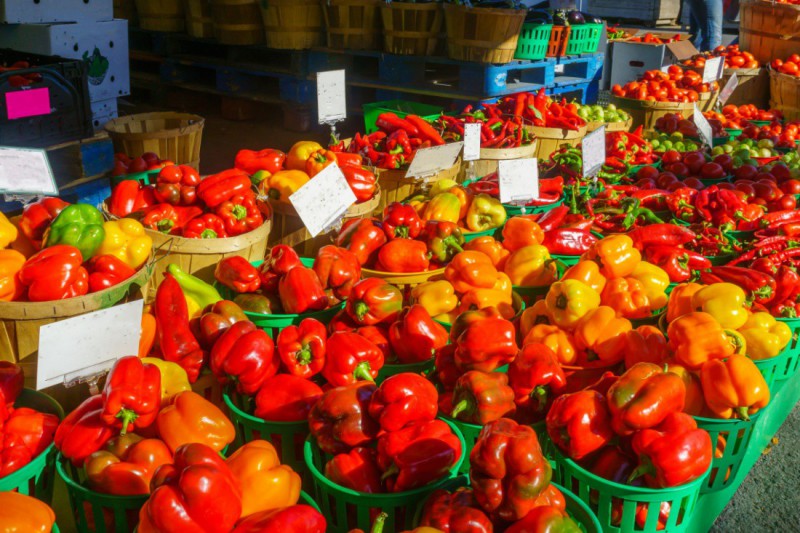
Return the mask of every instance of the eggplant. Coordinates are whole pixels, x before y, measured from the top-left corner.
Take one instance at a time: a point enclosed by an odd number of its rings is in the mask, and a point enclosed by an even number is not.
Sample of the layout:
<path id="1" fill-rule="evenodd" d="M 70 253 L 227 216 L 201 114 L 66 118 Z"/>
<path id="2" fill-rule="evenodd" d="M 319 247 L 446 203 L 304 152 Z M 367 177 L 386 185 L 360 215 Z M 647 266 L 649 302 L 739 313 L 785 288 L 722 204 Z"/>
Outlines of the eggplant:
<path id="1" fill-rule="evenodd" d="M 566 16 L 563 11 L 555 11 L 552 18 L 554 25 L 563 26 L 568 26 Z"/>
<path id="2" fill-rule="evenodd" d="M 585 24 L 585 20 L 581 12 L 577 11 L 570 11 L 567 16 L 567 20 L 570 25 L 580 25 Z"/>
<path id="3" fill-rule="evenodd" d="M 592 15 L 585 12 L 580 12 L 583 16 L 586 23 L 595 24 L 603 24 L 603 20 L 600 18 Z"/>

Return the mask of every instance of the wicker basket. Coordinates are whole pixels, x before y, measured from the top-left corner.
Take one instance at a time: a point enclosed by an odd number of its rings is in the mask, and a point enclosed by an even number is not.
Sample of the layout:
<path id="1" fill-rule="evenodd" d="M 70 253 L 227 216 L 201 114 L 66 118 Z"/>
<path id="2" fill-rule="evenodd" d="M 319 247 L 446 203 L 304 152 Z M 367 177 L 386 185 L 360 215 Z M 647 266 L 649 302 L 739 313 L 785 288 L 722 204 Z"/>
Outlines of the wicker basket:
<path id="1" fill-rule="evenodd" d="M 585 135 L 587 130 L 586 125 L 577 130 L 569 130 L 557 128 L 550 128 L 534 126 L 530 128 L 535 135 L 538 142 L 535 156 L 541 160 L 549 159 L 550 155 L 555 151 L 563 144 L 574 146 L 579 145 Z"/>
<path id="2" fill-rule="evenodd" d="M 516 51 L 518 39 L 527 11 L 523 10 L 486 8 L 473 8 L 451 4 L 444 4 L 447 41 L 447 54 L 450 59 L 488 63 L 507 63 L 513 60 Z"/>
<path id="3" fill-rule="evenodd" d="M 216 39 L 222 44 L 237 45 L 249 45 L 260 44 L 264 42 L 264 27 L 260 11 L 258 0 L 211 0 L 212 10 L 214 21 L 214 31 Z"/>
<path id="4" fill-rule="evenodd" d="M 270 200 L 273 212 L 274 231 L 270 234 L 269 247 L 281 244 L 289 245 L 296 250 L 301 257 L 316 257 L 317 253 L 323 246 L 332 244 L 335 236 L 334 232 L 320 234 L 315 237 L 311 236 L 306 227 L 291 204 Z M 373 198 L 360 204 L 353 204 L 346 212 L 343 219 L 345 221 L 356 218 L 370 217 L 380 204 L 381 200 L 381 194 L 380 189 Z"/>
<path id="5" fill-rule="evenodd" d="M 197 38 L 214 38 L 214 21 L 211 12 L 210 0 L 183 0 L 184 9 L 186 20 L 186 31 L 188 35 Z"/>
<path id="6" fill-rule="evenodd" d="M 757 0 L 742 0 L 740 4 L 740 49 L 749 51 L 761 63 L 766 64 L 776 58 L 784 58 L 800 50 L 800 6 Z"/>
<path id="7" fill-rule="evenodd" d="M 204 119 L 197 115 L 172 112 L 157 112 L 131 115 L 111 120 L 103 127 L 112 139 L 115 152 L 124 153 L 135 158 L 146 152 L 156 153 L 160 158 L 169 160 L 179 164 L 187 164 L 199 170 L 201 144 Z"/>
<path id="8" fill-rule="evenodd" d="M 326 25 L 328 47 L 336 49 L 361 50 L 377 50 L 380 45 L 380 20 L 379 9 L 382 3 L 380 0 L 320 0 Z"/>
<path id="9" fill-rule="evenodd" d="M 770 107 L 778 110 L 782 112 L 786 120 L 793 120 L 800 119 L 800 78 L 780 73 L 770 70 L 769 74 L 770 82 Z"/>
<path id="10" fill-rule="evenodd" d="M 725 103 L 732 105 L 754 104 L 758 109 L 765 109 L 769 106 L 770 86 L 769 71 L 765 68 L 743 69 L 736 69 L 726 68 L 723 73 L 723 77 L 720 81 L 720 87 L 724 87 L 734 72 L 737 75 L 738 83 L 737 87 Z"/>
<path id="11" fill-rule="evenodd" d="M 377 209 L 382 212 L 383 208 L 394 202 L 401 202 L 419 190 L 426 183 L 431 183 L 443 179 L 448 179 L 457 180 L 461 171 L 461 159 L 459 157 L 453 166 L 425 179 L 405 178 L 407 169 L 373 169 L 382 192 L 381 197 L 381 201 Z"/>
<path id="12" fill-rule="evenodd" d="M 261 3 L 261 11 L 265 32 L 265 43 L 269 48 L 299 50 L 319 46 L 323 43 L 323 15 L 319 0 L 268 0 Z"/>
<path id="13" fill-rule="evenodd" d="M 660 102 L 651 102 L 615 96 L 611 94 L 609 102 L 614 104 L 619 108 L 624 110 L 631 115 L 633 129 L 642 126 L 646 130 L 654 130 L 656 121 L 660 118 L 668 114 L 675 113 L 680 113 L 684 116 L 689 116 L 693 114 L 694 110 L 694 103 Z"/>
<path id="14" fill-rule="evenodd" d="M 632 124 L 632 118 L 630 118 L 626 121 L 622 122 L 612 122 L 608 123 L 604 122 L 587 122 L 587 133 L 594 131 L 604 125 L 606 128 L 606 132 L 630 131 Z"/>
<path id="15" fill-rule="evenodd" d="M 167 32 L 180 32 L 184 30 L 185 21 L 182 0 L 136 0 L 136 9 L 140 26 L 144 30 Z"/>
<path id="16" fill-rule="evenodd" d="M 436 53 L 443 24 L 443 12 L 440 3 L 420 3 L 392 2 L 381 7 L 381 15 L 383 23 L 383 32 L 384 52 L 403 55 L 431 55 Z"/>

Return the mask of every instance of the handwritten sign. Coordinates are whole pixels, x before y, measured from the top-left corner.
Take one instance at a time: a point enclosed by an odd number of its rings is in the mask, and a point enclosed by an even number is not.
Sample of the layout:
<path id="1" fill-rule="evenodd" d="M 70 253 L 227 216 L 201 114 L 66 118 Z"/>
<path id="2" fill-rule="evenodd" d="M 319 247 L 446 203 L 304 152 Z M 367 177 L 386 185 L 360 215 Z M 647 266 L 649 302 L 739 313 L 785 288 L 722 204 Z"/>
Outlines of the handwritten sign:
<path id="1" fill-rule="evenodd" d="M 318 121 L 321 124 L 334 124 L 339 121 L 343 120 L 347 117 L 346 102 L 346 95 L 345 70 L 334 70 L 336 71 L 317 72 L 317 87 Z"/>
<path id="2" fill-rule="evenodd" d="M 711 83 L 718 80 L 722 77 L 724 66 L 724 57 L 717 57 L 706 60 L 703 71 L 703 83 Z"/>
<path id="3" fill-rule="evenodd" d="M 480 137 L 481 127 L 481 123 L 469 123 L 464 125 L 464 148 L 463 157 L 464 161 L 472 161 L 480 159 L 480 147 L 481 141 Z"/>
<path id="4" fill-rule="evenodd" d="M 720 92 L 718 99 L 720 106 L 724 106 L 727 101 L 738 86 L 739 82 L 737 74 L 733 73 L 723 88 Z"/>
<path id="5" fill-rule="evenodd" d="M 36 195 L 58 195 L 58 190 L 45 150 L 5 147 L 0 147 L 0 192 Z"/>
<path id="6" fill-rule="evenodd" d="M 142 299 L 89 313 L 42 326 L 39 331 L 38 363 L 36 381 L 36 387 L 40 390 L 54 385 L 63 384 L 69 385 L 109 370 L 116 360 L 124 356 L 137 354 L 141 331 Z"/>
<path id="7" fill-rule="evenodd" d="M 314 237 L 332 226 L 357 199 L 350 188 L 339 167 L 334 163 L 325 168 L 288 198 L 291 202 L 310 234 Z"/>
<path id="8" fill-rule="evenodd" d="M 605 126 L 601 127 L 586 135 L 582 141 L 583 165 L 583 178 L 594 177 L 601 169 L 606 159 Z"/>
<path id="9" fill-rule="evenodd" d="M 539 189 L 538 162 L 536 158 L 524 158 L 526 159 L 503 160 L 498 161 L 498 176 L 500 196 L 500 201 L 505 204 L 518 202 L 523 203 L 539 197 Z"/>
<path id="10" fill-rule="evenodd" d="M 698 108 L 696 104 L 693 115 L 694 122 L 700 135 L 702 141 L 709 146 L 713 146 L 713 133 L 711 125 L 706 118 Z"/>
<path id="11" fill-rule="evenodd" d="M 464 142 L 458 142 L 417 150 L 406 174 L 405 178 L 422 178 L 433 175 L 437 173 L 450 168 L 454 165 L 457 158 L 463 147 Z"/>

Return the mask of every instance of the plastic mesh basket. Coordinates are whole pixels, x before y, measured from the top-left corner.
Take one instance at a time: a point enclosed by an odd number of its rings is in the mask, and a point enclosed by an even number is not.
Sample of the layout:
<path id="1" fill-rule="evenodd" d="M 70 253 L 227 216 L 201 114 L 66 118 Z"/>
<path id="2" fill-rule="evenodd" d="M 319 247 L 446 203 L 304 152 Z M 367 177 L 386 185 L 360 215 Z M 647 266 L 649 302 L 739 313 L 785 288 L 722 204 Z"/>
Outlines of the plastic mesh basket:
<path id="1" fill-rule="evenodd" d="M 559 57 L 565 55 L 571 28 L 570 26 L 561 26 L 553 25 L 551 29 L 551 33 L 546 55 L 548 57 Z"/>
<path id="2" fill-rule="evenodd" d="M 18 470 L 0 479 L 0 491 L 16 491 L 22 494 L 32 496 L 49 504 L 52 500 L 54 475 L 54 464 L 57 453 L 53 442 L 46 449 L 29 463 Z M 15 407 L 28 407 L 44 413 L 55 414 L 62 420 L 64 416 L 62 408 L 55 400 L 46 394 L 28 389 L 23 389 L 15 403 Z"/>
<path id="3" fill-rule="evenodd" d="M 516 216 L 526 214 L 537 214 L 549 211 L 559 206 L 563 205 L 564 200 L 563 198 L 553 203 L 541 206 L 520 206 L 508 204 L 503 204 L 508 217 Z"/>
<path id="4" fill-rule="evenodd" d="M 800 366 L 800 318 L 777 318 L 777 320 L 786 324 L 792 331 L 792 338 L 784 351 L 785 354 L 784 365 L 778 368 L 775 378 L 776 381 L 782 381 L 790 379 Z"/>
<path id="5" fill-rule="evenodd" d="M 572 25 L 568 41 L 566 48 L 565 55 L 577 55 L 585 53 L 594 53 L 599 45 L 600 33 L 597 29 L 598 25 L 601 30 L 603 25 L 589 24 L 583 24 L 581 25 Z"/>
<path id="6" fill-rule="evenodd" d="M 464 459 L 460 466 L 458 472 L 468 474 L 470 466 L 469 460 L 469 456 L 474 446 L 483 427 L 482 425 L 474 424 L 455 419 L 445 415 L 440 415 L 441 418 L 453 426 L 457 427 L 463 437 L 464 445 Z"/>
<path id="7" fill-rule="evenodd" d="M 770 389 L 774 389 L 773 388 L 779 375 L 784 371 L 787 357 L 787 351 L 785 349 L 781 354 L 768 359 L 756 360 L 752 360 L 761 373 Z"/>
<path id="8" fill-rule="evenodd" d="M 701 488 L 706 480 L 705 475 L 690 483 L 676 487 L 655 489 L 636 487 L 616 483 L 596 476 L 569 459 L 557 452 L 557 463 L 560 474 L 560 484 L 577 495 L 596 515 L 604 532 L 613 533 L 643 532 L 648 533 L 659 531 L 676 532 L 688 531 L 691 523 L 691 516 L 695 512 Z M 671 509 L 664 528 L 658 528 L 660 510 L 663 503 L 668 503 Z M 636 524 L 637 509 L 646 508 L 646 518 L 644 523 Z"/>
<path id="9" fill-rule="evenodd" d="M 553 26 L 552 24 L 546 24 L 524 23 L 519 36 L 517 47 L 515 54 L 516 59 L 540 60 L 546 57 L 551 34 Z"/>
<path id="10" fill-rule="evenodd" d="M 716 492 L 725 489 L 735 481 L 740 467 L 745 457 L 761 411 L 750 416 L 748 421 L 737 419 L 718 419 L 698 417 L 694 417 L 699 427 L 709 432 L 715 451 L 710 473 L 702 488 L 702 493 Z"/>
<path id="11" fill-rule="evenodd" d="M 451 469 L 450 475 L 428 485 L 409 491 L 393 493 L 367 494 L 348 489 L 330 481 L 324 475 L 324 465 L 330 457 L 321 452 L 314 439 L 309 436 L 304 445 L 304 455 L 307 467 L 313 476 L 315 500 L 328 522 L 327 531 L 333 533 L 345 533 L 355 528 L 370 531 L 372 520 L 381 511 L 386 512 L 388 516 L 383 531 L 389 533 L 413 529 L 414 509 L 432 491 L 444 487 L 457 472 L 467 455 L 464 439 L 456 426 L 450 423 L 451 428 L 461 441 L 463 453 L 461 457 Z"/>
<path id="12" fill-rule="evenodd" d="M 377 385 L 381 383 L 389 377 L 398 374 L 403 373 L 426 374 L 434 368 L 435 361 L 433 357 L 426 361 L 402 364 L 398 363 L 393 363 L 385 364 L 379 371 L 376 381 Z"/>

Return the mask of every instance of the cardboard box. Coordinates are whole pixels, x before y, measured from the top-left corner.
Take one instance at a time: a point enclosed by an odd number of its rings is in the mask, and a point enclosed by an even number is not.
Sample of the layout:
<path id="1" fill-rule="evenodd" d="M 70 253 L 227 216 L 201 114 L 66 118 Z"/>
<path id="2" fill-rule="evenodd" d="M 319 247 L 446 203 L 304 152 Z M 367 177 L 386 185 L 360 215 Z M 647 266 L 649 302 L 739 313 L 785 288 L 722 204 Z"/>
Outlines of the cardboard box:
<path id="1" fill-rule="evenodd" d="M 617 84 L 623 85 L 640 77 L 648 70 L 658 70 L 688 58 L 698 53 L 697 49 L 691 43 L 686 35 L 685 39 L 662 45 L 645 43 L 633 43 L 625 41 L 614 42 L 611 48 L 610 86 Z M 670 38 L 676 36 L 672 34 L 656 35 L 665 38 Z"/>
<path id="2" fill-rule="evenodd" d="M 101 131 L 106 122 L 118 117 L 118 105 L 117 98 L 111 98 L 111 99 L 93 102 L 91 103 L 92 115 L 92 124 L 96 132 L 97 131 Z"/>
<path id="3" fill-rule="evenodd" d="M 23 23 L 34 24 L 47 23 L 99 21 L 108 21 L 113 19 L 113 0 L 0 0 L 0 22 L 11 24 L 18 24 Z"/>
<path id="4" fill-rule="evenodd" d="M 114 20 L 103 22 L 56 24 L 21 24 L 0 26 L 0 48 L 9 48 L 37 54 L 58 56 L 74 59 L 83 59 L 87 64 L 90 101 L 96 102 L 130 94 L 130 81 L 128 47 L 128 29 L 126 20 Z"/>

